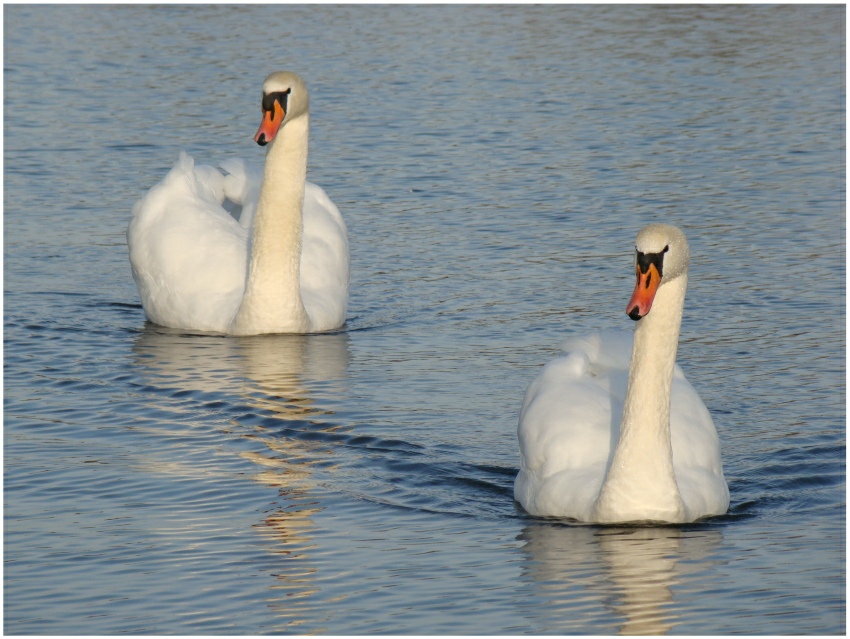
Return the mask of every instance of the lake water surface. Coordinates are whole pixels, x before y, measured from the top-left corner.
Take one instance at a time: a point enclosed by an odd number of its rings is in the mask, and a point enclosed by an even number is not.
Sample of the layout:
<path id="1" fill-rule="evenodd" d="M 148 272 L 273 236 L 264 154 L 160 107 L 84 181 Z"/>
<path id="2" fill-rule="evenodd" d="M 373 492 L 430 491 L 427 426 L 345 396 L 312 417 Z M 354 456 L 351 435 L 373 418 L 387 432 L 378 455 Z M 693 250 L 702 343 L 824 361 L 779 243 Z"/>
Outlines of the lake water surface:
<path id="1" fill-rule="evenodd" d="M 424 6 L 5 6 L 4 11 L 4 621 L 6 634 L 485 633 L 844 634 L 845 626 L 845 8 L 841 6 Z M 720 435 L 732 506 L 726 516 L 677 527 L 598 527 L 530 517 L 512 500 L 512 485 L 518 468 L 517 415 L 525 388 L 566 337 L 599 328 L 633 328 L 623 310 L 633 285 L 632 252 L 636 230 L 655 220 L 679 224 L 689 237 L 693 259 L 678 360 L 711 411 Z M 168 171 L 182 149 L 206 164 L 236 156 L 262 163 L 263 151 L 253 143 L 262 79 L 273 69 L 297 70 L 311 86 L 310 180 L 323 186 L 347 219 L 353 256 L 348 325 L 339 334 L 235 339 L 182 333 L 147 324 L 131 277 L 124 234 L 133 203 Z"/>

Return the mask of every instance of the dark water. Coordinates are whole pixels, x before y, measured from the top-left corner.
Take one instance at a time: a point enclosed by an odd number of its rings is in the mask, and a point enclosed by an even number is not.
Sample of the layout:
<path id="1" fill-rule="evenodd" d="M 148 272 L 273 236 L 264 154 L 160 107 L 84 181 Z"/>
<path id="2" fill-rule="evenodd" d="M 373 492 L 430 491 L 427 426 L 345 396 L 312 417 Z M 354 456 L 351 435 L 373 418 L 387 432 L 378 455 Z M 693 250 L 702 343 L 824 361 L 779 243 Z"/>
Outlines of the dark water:
<path id="1" fill-rule="evenodd" d="M 4 623 L 9 634 L 505 633 L 838 634 L 845 633 L 845 10 L 843 6 L 239 7 L 232 6 L 5 6 L 4 295 Z M 630 250 L 636 230 L 653 220 L 679 224 L 689 237 L 693 257 L 679 362 L 715 417 L 733 502 L 727 516 L 678 528 L 605 528 L 530 518 L 511 500 L 518 459 L 515 425 L 523 390 L 565 337 L 598 328 L 631 327 L 623 311 L 632 283 Z M 259 121 L 259 85 L 269 71 L 296 69 L 312 86 L 310 179 L 324 187 L 348 221 L 352 252 L 352 293 L 347 330 L 335 335 L 234 338 L 188 335 L 146 324 L 130 274 L 124 235 L 132 203 L 167 171 L 183 148 L 205 164 L 235 156 L 262 161 L 251 138 Z"/>

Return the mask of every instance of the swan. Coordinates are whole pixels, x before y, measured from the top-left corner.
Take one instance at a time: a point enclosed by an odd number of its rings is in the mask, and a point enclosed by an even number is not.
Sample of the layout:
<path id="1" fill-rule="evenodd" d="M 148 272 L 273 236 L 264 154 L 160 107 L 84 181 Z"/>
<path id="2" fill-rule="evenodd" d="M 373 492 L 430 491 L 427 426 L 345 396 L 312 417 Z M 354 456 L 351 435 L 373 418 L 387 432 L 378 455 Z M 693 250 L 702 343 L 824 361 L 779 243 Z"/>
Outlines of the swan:
<path id="1" fill-rule="evenodd" d="M 718 436 L 709 412 L 675 361 L 688 275 L 689 247 L 682 230 L 666 224 L 653 224 L 642 229 L 636 237 L 636 286 L 627 307 L 627 315 L 637 322 L 634 333 L 607 331 L 567 340 L 559 357 L 548 363 L 527 389 L 520 413 L 518 431 L 521 462 L 514 489 L 515 498 L 528 513 L 537 516 L 559 516 L 592 523 L 662 522 L 679 524 L 727 512 L 730 494 L 723 475 Z"/>
<path id="2" fill-rule="evenodd" d="M 172 170 L 134 205 L 127 233 L 131 267 L 146 316 L 151 322 L 174 328 L 239 335 L 322 332 L 342 327 L 348 305 L 349 259 L 347 228 L 337 208 L 321 188 L 306 181 L 309 122 L 309 95 L 305 82 L 294 72 L 272 72 L 262 86 L 262 121 L 254 139 L 261 146 L 269 145 L 262 174 L 235 158 L 221 163 L 223 172 L 210 166 L 195 166 L 193 158 L 182 152 Z M 242 207 L 238 221 L 224 206 Z"/>

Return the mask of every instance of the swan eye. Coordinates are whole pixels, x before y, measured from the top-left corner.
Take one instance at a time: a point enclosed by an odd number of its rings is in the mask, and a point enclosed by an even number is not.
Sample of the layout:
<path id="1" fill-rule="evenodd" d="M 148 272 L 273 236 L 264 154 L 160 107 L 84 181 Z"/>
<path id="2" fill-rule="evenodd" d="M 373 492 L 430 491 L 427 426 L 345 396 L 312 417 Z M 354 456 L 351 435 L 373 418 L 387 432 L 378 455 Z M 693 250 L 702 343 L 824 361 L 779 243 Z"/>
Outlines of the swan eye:
<path id="1" fill-rule="evenodd" d="M 669 248 L 668 244 L 662 251 L 655 253 L 644 253 L 636 250 L 636 262 L 640 273 L 647 273 L 650 265 L 654 265 L 658 273 L 659 278 L 663 277 L 663 257 Z"/>
<path id="2" fill-rule="evenodd" d="M 279 91 L 266 94 L 264 91 L 262 99 L 262 111 L 274 113 L 274 103 L 278 102 L 283 110 L 284 114 L 287 112 L 288 101 L 288 97 L 291 92 L 291 88 L 284 91 Z"/>

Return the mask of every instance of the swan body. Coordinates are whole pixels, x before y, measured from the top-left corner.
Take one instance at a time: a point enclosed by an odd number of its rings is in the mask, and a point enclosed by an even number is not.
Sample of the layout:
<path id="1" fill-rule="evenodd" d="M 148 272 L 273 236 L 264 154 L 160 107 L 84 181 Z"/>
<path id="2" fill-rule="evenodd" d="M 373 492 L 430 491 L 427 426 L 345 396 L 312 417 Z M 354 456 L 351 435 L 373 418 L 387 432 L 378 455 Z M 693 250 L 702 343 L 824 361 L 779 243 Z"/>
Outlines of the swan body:
<path id="1" fill-rule="evenodd" d="M 566 341 L 558 358 L 547 364 L 527 390 L 521 410 L 518 431 L 522 466 L 515 482 L 515 499 L 532 515 L 565 517 L 592 523 L 662 522 L 682 523 L 727 512 L 730 494 L 722 471 L 719 438 L 708 410 L 675 362 L 687 279 L 689 249 L 682 231 L 669 225 L 650 225 L 639 232 L 636 244 L 637 286 L 626 311 L 637 323 L 634 333 L 608 331 Z"/>
<path id="2" fill-rule="evenodd" d="M 263 121 L 254 140 L 269 147 L 263 172 L 258 172 L 239 160 L 227 160 L 218 168 L 197 165 L 183 152 L 172 170 L 135 205 L 127 233 L 132 271 L 147 318 L 154 323 L 175 328 L 239 335 L 322 332 L 343 326 L 348 303 L 349 255 L 346 225 L 337 208 L 321 188 L 306 181 L 309 122 L 309 95 L 301 78 L 290 72 L 271 73 L 263 84 Z M 236 219 L 225 207 L 241 211 Z"/>

